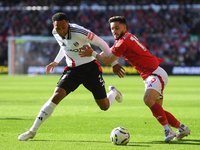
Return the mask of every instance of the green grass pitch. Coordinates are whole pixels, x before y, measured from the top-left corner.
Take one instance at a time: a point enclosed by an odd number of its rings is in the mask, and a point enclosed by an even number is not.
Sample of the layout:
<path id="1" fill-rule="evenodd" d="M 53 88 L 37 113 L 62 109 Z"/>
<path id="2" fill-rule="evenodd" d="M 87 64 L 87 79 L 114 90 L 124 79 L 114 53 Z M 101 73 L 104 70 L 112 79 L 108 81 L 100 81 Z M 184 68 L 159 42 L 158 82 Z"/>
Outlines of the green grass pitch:
<path id="1" fill-rule="evenodd" d="M 200 76 L 169 76 L 169 81 L 164 92 L 164 99 L 163 108 L 173 114 L 179 121 L 188 126 L 191 130 L 191 134 L 180 141 L 172 141 L 168 144 L 164 142 L 164 132 L 163 128 L 152 115 L 150 109 L 143 103 L 144 84 L 140 76 L 127 76 L 121 79 L 115 76 L 104 76 L 107 93 L 109 84 L 114 84 L 123 95 L 124 101 L 121 103 L 114 102 L 110 109 L 106 111 L 101 111 L 95 102 L 91 93 L 81 85 L 77 90 L 66 97 L 56 108 L 54 112 L 42 125 L 39 129 L 34 139 L 27 141 L 18 141 L 17 139 L 20 134 L 26 131 L 25 128 L 30 128 L 32 125 L 40 109 L 53 93 L 56 84 L 60 77 L 59 75 L 40 75 L 32 77 L 28 76 L 14 76 L 0 75 L 0 149 L 5 150 L 134 150 L 173 150 L 195 150 L 200 149 Z M 118 126 L 123 126 L 129 130 L 131 137 L 130 142 L 125 146 L 115 146 L 110 141 L 110 134 L 113 128 Z M 174 132 L 178 130 L 173 128 Z"/>

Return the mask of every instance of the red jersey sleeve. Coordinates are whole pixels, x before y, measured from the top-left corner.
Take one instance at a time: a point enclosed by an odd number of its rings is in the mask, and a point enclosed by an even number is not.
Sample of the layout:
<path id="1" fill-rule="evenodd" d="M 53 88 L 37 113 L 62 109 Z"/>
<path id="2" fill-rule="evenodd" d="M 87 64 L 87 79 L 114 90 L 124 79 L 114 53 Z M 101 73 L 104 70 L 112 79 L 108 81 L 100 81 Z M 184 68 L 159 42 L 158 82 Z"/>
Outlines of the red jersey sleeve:
<path id="1" fill-rule="evenodd" d="M 120 57 L 121 57 L 121 56 L 124 52 L 126 49 L 125 43 L 121 40 L 118 40 L 117 42 L 116 40 L 112 48 L 112 52 L 115 56 Z"/>

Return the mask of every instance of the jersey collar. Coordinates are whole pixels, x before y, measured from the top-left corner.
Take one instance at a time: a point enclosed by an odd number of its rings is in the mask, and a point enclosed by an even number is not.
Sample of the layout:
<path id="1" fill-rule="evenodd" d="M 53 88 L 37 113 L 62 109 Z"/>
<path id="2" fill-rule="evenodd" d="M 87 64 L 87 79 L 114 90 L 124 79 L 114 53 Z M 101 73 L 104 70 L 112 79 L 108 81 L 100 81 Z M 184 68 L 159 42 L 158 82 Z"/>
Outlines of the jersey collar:
<path id="1" fill-rule="evenodd" d="M 119 39 L 126 39 L 127 37 L 130 33 L 127 31 L 126 31 L 122 37 Z"/>
<path id="2" fill-rule="evenodd" d="M 71 30 L 70 23 L 68 29 L 68 34 L 65 36 L 67 36 L 67 40 L 71 40 Z"/>
<path id="3" fill-rule="evenodd" d="M 71 38 L 71 32 L 70 25 L 69 23 L 68 33 L 64 36 L 66 37 L 62 38 L 63 39 L 70 40 Z"/>

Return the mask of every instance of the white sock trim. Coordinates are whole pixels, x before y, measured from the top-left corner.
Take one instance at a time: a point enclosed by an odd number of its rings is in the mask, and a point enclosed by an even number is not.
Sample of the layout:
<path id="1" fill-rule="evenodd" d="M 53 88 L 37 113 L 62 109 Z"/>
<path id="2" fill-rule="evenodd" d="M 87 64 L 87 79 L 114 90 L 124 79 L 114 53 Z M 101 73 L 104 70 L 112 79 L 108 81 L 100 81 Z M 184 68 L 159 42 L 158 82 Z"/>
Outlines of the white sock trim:
<path id="1" fill-rule="evenodd" d="M 30 131 L 35 132 L 36 132 L 42 123 L 52 114 L 54 110 L 57 105 L 51 101 L 50 100 L 46 102 L 42 107 L 38 115 L 35 120 L 33 125 L 30 129 Z"/>
<path id="2" fill-rule="evenodd" d="M 108 94 L 107 92 L 107 97 L 109 101 L 109 105 L 110 103 L 109 107 L 110 109 L 110 106 L 114 103 L 116 95 L 116 91 L 115 93 L 112 89 Z"/>

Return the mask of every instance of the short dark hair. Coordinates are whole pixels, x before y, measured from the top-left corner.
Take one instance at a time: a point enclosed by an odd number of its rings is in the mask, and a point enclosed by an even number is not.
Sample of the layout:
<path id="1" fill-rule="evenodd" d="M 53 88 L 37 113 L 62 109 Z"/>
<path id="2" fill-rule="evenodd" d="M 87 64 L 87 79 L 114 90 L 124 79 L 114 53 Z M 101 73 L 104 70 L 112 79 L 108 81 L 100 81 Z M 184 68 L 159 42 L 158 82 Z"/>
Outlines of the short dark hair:
<path id="1" fill-rule="evenodd" d="M 122 23 L 126 25 L 126 18 L 123 16 L 115 16 L 111 17 L 108 21 L 110 22 L 108 23 L 114 22 L 118 22 Z"/>
<path id="2" fill-rule="evenodd" d="M 68 18 L 66 14 L 62 12 L 59 12 L 55 14 L 52 16 L 52 22 L 65 20 L 68 21 Z"/>

